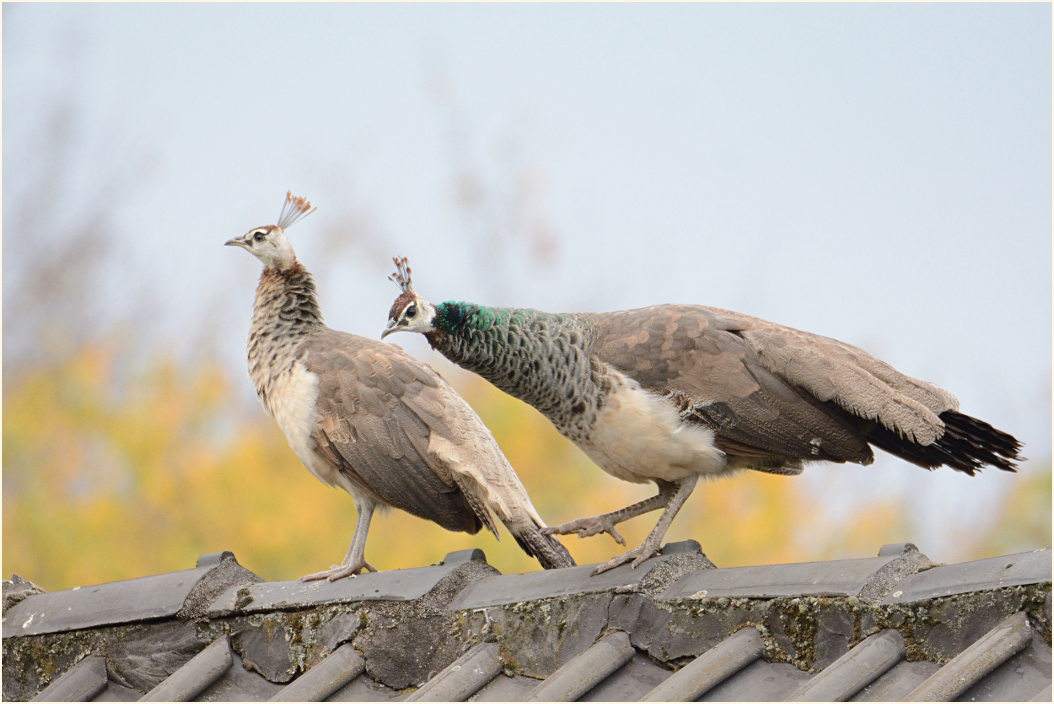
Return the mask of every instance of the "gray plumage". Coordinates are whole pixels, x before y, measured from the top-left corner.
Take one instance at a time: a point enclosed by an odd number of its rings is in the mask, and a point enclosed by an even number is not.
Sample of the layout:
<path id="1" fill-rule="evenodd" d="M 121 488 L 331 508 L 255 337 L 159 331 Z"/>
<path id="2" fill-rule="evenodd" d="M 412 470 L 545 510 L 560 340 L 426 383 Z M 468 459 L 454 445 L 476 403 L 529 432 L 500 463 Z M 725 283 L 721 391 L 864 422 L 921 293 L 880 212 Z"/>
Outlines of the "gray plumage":
<path id="1" fill-rule="evenodd" d="M 796 475 L 808 461 L 873 463 L 872 445 L 926 468 L 947 465 L 971 475 L 985 463 L 1013 472 L 1020 444 L 1011 436 L 958 411 L 958 400 L 938 387 L 906 376 L 852 345 L 728 311 L 692 305 L 665 305 L 613 313 L 549 314 L 528 309 L 494 308 L 452 301 L 434 306 L 413 292 L 404 262 L 403 293 L 393 305 L 386 334 L 399 330 L 419 331 L 448 359 L 479 374 L 504 391 L 534 406 L 606 471 L 627 481 L 657 481 L 660 495 L 617 513 L 568 523 L 550 530 L 590 535 L 604 530 L 619 539 L 613 524 L 648 510 L 683 502 L 698 475 L 714 476 L 741 469 Z M 654 530 L 645 549 L 627 553 L 600 568 L 604 570 L 633 558 L 636 565 L 659 548 Z"/>
<path id="2" fill-rule="evenodd" d="M 372 568 L 364 559 L 364 547 L 370 520 L 375 506 L 394 506 L 453 531 L 477 532 L 483 526 L 498 536 L 492 512 L 506 525 L 522 548 L 547 568 L 574 565 L 569 553 L 553 538 L 541 532 L 545 527 L 510 465 L 478 416 L 436 372 L 392 345 L 329 329 L 322 320 L 311 275 L 298 263 L 281 227 L 265 226 L 226 243 L 247 249 L 265 263 L 256 296 L 247 347 L 249 374 L 264 408 L 274 417 L 294 452 L 309 471 L 326 484 L 346 490 L 353 498 L 360 517 L 344 564 L 300 579 L 339 578 Z"/>

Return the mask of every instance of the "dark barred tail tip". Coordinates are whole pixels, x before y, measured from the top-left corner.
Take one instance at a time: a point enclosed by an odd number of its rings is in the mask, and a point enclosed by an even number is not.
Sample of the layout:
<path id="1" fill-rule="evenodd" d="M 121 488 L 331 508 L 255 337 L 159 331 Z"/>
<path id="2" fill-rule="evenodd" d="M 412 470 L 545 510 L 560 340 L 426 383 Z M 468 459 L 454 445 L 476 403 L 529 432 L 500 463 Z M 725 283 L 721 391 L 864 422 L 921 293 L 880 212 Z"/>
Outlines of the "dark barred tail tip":
<path id="1" fill-rule="evenodd" d="M 542 568 L 546 570 L 576 566 L 575 562 L 565 547 L 557 540 L 551 536 L 543 534 L 535 527 L 513 536 L 519 546 L 529 555 L 537 559 Z"/>
<path id="2" fill-rule="evenodd" d="M 916 444 L 881 426 L 876 426 L 868 435 L 869 442 L 889 453 L 927 469 L 933 469 L 945 465 L 972 476 L 984 466 L 989 465 L 1004 471 L 1016 472 L 1017 463 L 1026 461 L 1019 453 L 1022 445 L 1017 439 L 983 421 L 955 411 L 946 411 L 939 416 L 945 425 L 945 433 L 935 442 L 926 446 Z"/>
<path id="3" fill-rule="evenodd" d="M 1016 471 L 1017 463 L 1026 459 L 1019 454 L 1022 444 L 1013 436 L 997 429 L 986 422 L 951 410 L 940 415 L 945 424 L 945 434 L 936 442 L 964 455 L 969 455 L 981 464 L 988 464 L 1005 471 Z"/>

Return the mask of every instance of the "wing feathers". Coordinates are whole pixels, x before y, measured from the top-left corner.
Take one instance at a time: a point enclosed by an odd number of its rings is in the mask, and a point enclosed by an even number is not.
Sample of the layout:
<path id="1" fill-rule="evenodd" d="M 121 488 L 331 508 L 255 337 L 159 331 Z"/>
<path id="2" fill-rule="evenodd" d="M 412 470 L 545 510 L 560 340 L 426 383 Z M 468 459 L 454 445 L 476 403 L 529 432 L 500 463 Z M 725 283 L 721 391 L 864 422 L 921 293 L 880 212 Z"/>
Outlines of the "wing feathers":
<path id="1" fill-rule="evenodd" d="M 419 363 L 396 346 L 322 328 L 306 343 L 302 358 L 309 371 L 320 375 L 318 405 L 322 420 L 315 434 L 319 452 L 361 489 L 382 502 L 433 521 L 450 530 L 475 533 L 483 526 L 498 536 L 491 511 L 506 524 L 521 544 L 546 567 L 573 565 L 570 556 L 554 538 L 539 533 L 544 524 L 535 511 L 522 485 L 490 434 L 473 410 L 429 366 Z"/>
<path id="2" fill-rule="evenodd" d="M 858 348 L 836 340 L 719 309 L 711 309 L 717 325 L 737 333 L 766 368 L 792 384 L 804 388 L 821 401 L 832 401 L 857 416 L 879 422 L 887 428 L 919 444 L 930 445 L 944 432 L 944 425 L 938 414 L 958 408 L 958 401 L 950 394 L 930 384 L 904 375 Z"/>
<path id="3" fill-rule="evenodd" d="M 956 410 L 959 402 L 950 394 L 930 384 L 901 374 L 889 365 L 848 344 L 732 312 L 699 306 L 668 305 L 628 311 L 580 316 L 594 331 L 593 352 L 603 361 L 636 379 L 645 387 L 664 395 L 681 394 L 695 404 L 694 419 L 712 427 L 719 437 L 735 445 L 755 448 L 754 454 L 782 454 L 793 457 L 869 463 L 873 456 L 865 438 L 871 426 L 866 421 L 875 421 L 893 436 L 921 446 L 932 446 L 945 432 L 945 414 Z"/>

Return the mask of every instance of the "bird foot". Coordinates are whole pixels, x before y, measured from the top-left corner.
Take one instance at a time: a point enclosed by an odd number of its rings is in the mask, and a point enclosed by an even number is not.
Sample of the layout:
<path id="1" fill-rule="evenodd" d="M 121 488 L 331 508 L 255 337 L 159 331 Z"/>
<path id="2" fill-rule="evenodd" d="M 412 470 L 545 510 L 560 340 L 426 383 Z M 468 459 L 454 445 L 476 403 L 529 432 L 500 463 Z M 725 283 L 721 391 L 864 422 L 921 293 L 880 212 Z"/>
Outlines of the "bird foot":
<path id="1" fill-rule="evenodd" d="M 565 535 L 577 532 L 579 539 L 602 533 L 608 533 L 615 541 L 624 546 L 626 542 L 615 528 L 616 522 L 611 518 L 603 515 L 586 518 L 578 519 L 556 526 L 552 526 L 542 529 L 543 533 L 548 535 L 557 534 Z"/>
<path id="2" fill-rule="evenodd" d="M 637 547 L 627 551 L 604 564 L 600 565 L 593 571 L 592 576 L 595 576 L 632 561 L 632 568 L 635 569 L 649 559 L 660 553 L 662 547 L 656 543 L 652 544 L 649 540 L 644 540 L 646 541 Z"/>
<path id="3" fill-rule="evenodd" d="M 357 574 L 364 571 L 377 572 L 377 569 L 364 560 L 340 565 L 334 565 L 328 570 L 303 576 L 298 579 L 299 582 L 305 582 L 326 579 L 332 582 L 350 576 L 354 577 Z"/>

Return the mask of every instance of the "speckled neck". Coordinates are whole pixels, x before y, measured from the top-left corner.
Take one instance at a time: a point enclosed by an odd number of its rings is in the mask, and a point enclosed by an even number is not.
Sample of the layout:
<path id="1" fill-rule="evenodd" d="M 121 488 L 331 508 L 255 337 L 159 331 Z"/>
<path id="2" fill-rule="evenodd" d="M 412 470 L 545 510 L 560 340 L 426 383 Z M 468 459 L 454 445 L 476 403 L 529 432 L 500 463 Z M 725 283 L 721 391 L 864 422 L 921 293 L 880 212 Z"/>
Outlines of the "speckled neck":
<path id="1" fill-rule="evenodd" d="M 248 367 L 249 375 L 265 408 L 270 408 L 268 400 L 276 379 L 290 371 L 298 348 L 305 337 L 324 323 L 317 301 L 315 285 L 312 276 L 297 262 L 291 267 L 284 270 L 265 268 L 261 276 L 257 290 L 247 345 Z"/>
<path id="2" fill-rule="evenodd" d="M 576 441 L 586 437 L 604 400 L 601 364 L 587 353 L 592 340 L 589 332 L 576 315 L 556 315 L 530 309 L 494 308 L 461 302 L 447 302 L 438 305 L 433 325 L 436 329 L 426 335 L 432 347 L 460 366 L 478 374 L 502 390 L 534 407 L 549 419 L 562 435 Z"/>

